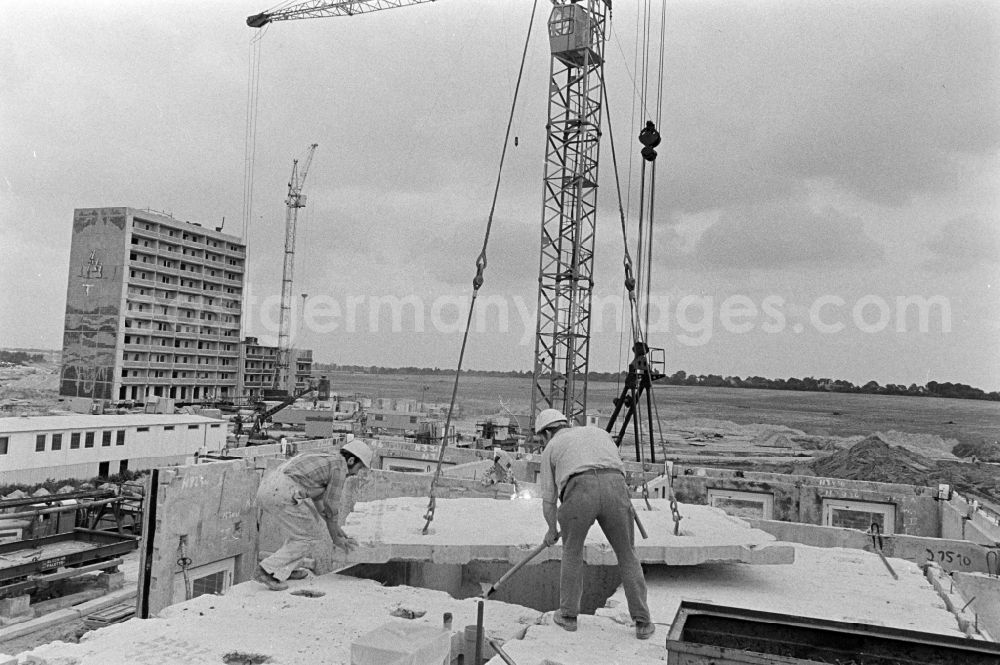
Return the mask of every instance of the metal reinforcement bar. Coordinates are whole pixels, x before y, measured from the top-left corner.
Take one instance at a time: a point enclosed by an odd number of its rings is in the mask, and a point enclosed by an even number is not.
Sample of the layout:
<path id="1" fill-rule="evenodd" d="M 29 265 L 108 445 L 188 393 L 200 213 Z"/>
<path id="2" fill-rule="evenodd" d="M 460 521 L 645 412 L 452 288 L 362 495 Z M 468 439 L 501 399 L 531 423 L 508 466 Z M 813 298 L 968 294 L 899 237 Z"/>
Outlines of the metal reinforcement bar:
<path id="1" fill-rule="evenodd" d="M 38 516 L 48 514 L 63 512 L 70 512 L 97 506 L 121 502 L 131 499 L 137 500 L 141 497 L 134 497 L 119 496 L 111 498 L 68 505 L 51 507 L 13 513 L 0 513 L 0 520 L 18 519 Z"/>

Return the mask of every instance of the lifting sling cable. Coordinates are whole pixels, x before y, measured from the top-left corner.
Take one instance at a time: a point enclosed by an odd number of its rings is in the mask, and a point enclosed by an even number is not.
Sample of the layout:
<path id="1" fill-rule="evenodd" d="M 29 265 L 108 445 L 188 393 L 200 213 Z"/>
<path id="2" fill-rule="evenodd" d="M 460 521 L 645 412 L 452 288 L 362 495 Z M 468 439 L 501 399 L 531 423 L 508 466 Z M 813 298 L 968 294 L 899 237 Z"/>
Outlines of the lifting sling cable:
<path id="1" fill-rule="evenodd" d="M 633 271 L 633 264 L 628 245 L 628 238 L 625 213 L 622 204 L 621 188 L 613 129 L 611 125 L 610 109 L 605 89 L 604 96 L 605 118 L 607 122 L 612 159 L 612 170 L 615 176 L 615 183 L 617 195 L 618 208 L 624 247 L 623 265 L 625 276 L 625 287 L 627 291 L 629 302 L 630 317 L 634 337 L 639 329 L 638 312 L 635 289 L 636 281 Z M 649 503 L 649 490 L 645 475 L 645 460 L 640 446 L 640 462 L 643 466 L 642 481 L 642 494 L 648 508 L 652 509 Z M 636 430 L 636 437 L 641 437 L 641 424 L 636 416 L 633 424 Z"/>
<path id="2" fill-rule="evenodd" d="M 424 516 L 425 522 L 422 531 L 422 535 L 427 535 L 430 524 L 433 520 L 436 506 L 436 487 L 440 477 L 456 399 L 460 375 L 478 292 L 484 281 L 484 274 L 487 264 L 486 252 L 490 236 L 510 135 L 529 45 L 531 32 L 538 0 L 534 0 L 522 55 L 521 63 L 515 88 L 508 121 L 490 210 L 487 221 L 483 244 L 476 261 L 476 274 L 473 280 L 473 290 L 454 380 L 450 404 L 440 446 L 434 475 L 430 486 L 428 507 Z"/>
<path id="3" fill-rule="evenodd" d="M 656 164 L 654 151 L 651 161 L 651 181 L 649 201 L 649 215 L 647 251 L 648 249 L 646 294 L 647 300 L 647 332 L 648 330 L 648 300 L 651 290 L 652 257 L 653 239 L 653 225 L 655 205 L 655 186 Z M 666 31 L 666 2 L 661 5 L 660 26 L 659 63 L 657 80 L 656 121 L 657 128 L 661 125 L 662 113 L 664 66 Z M 652 371 L 648 361 L 644 366 L 648 388 L 649 402 L 652 406 L 653 412 L 661 446 L 663 441 L 662 425 L 658 411 L 658 406 L 653 393 Z M 674 523 L 674 535 L 679 535 L 679 528 L 682 517 L 679 511 L 678 503 L 672 487 L 672 474 L 668 472 L 668 487 L 670 494 L 670 506 Z M 660 137 L 657 133 L 657 144 Z M 651 440 L 654 433 L 650 432 Z"/>
<path id="4" fill-rule="evenodd" d="M 659 71 L 657 91 L 656 117 L 656 126 L 660 127 L 662 123 L 664 65 L 666 34 L 666 3 L 661 3 L 660 30 L 659 59 Z M 662 425 L 659 418 L 657 402 L 654 398 L 651 402 L 653 407 L 660 442 L 663 443 Z M 650 252 L 652 249 L 652 221 L 653 199 L 655 192 L 655 185 L 651 194 L 650 207 Z M 655 162 L 654 160 L 652 177 L 655 183 Z M 651 287 L 647 284 L 647 293 L 651 292 Z M 649 265 L 652 266 L 651 255 Z M 648 329 L 648 318 L 647 320 L 647 331 Z"/>
<path id="5" fill-rule="evenodd" d="M 623 238 L 624 254 L 625 287 L 628 293 L 633 330 L 637 340 L 646 343 L 646 336 L 639 319 L 635 290 L 636 282 L 632 267 L 632 261 L 628 247 L 628 242 L 626 220 L 623 208 L 616 149 L 614 139 L 614 134 L 611 124 L 610 112 L 606 112 L 610 140 L 613 168 L 618 199 L 619 214 Z M 667 478 L 671 511 L 674 523 L 674 535 L 679 535 L 679 526 L 681 518 L 672 485 L 672 477 L 668 474 Z M 652 392 L 652 377 L 648 361 L 644 365 L 645 379 L 649 386 L 650 396 Z M 649 490 L 644 473 L 643 476 L 643 497 L 649 507 Z M 662 442 L 662 431 L 655 400 L 650 399 L 656 413 L 656 422 Z M 610 109 L 605 91 L 604 107 Z M 640 456 L 644 468 L 644 455 L 641 451 Z M 641 431 L 640 424 L 636 430 Z M 637 424 L 640 419 L 636 416 Z M 638 447 L 642 452 L 642 446 Z M 661 42 L 663 37 L 661 31 Z"/>
<path id="6" fill-rule="evenodd" d="M 244 280 L 248 285 L 251 272 L 251 257 L 249 249 L 251 245 L 251 224 L 252 218 L 257 122 L 259 98 L 260 65 L 261 55 L 261 41 L 267 30 L 256 32 L 251 38 L 249 44 L 248 82 L 246 105 L 247 122 L 245 130 L 245 141 L 242 224 L 241 234 L 247 250 L 244 260 Z M 247 307 L 248 289 L 244 288 L 241 294 L 241 311 L 246 311 Z M 247 332 L 244 328 L 244 317 L 241 317 L 241 326 L 240 339 Z"/>

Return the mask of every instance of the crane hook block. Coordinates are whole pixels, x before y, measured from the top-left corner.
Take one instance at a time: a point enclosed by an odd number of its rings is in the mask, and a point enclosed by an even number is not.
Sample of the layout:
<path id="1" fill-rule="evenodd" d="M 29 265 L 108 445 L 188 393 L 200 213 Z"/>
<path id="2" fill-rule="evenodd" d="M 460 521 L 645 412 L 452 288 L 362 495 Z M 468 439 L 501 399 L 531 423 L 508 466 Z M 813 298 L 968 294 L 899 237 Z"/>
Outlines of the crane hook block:
<path id="1" fill-rule="evenodd" d="M 641 151 L 641 154 L 644 159 L 651 162 L 657 158 L 657 152 L 653 149 L 661 143 L 661 137 L 652 121 L 647 121 L 645 126 L 638 136 L 640 143 L 644 146 Z"/>
<path id="2" fill-rule="evenodd" d="M 640 142 L 644 146 L 651 148 L 655 148 L 660 144 L 661 140 L 660 134 L 657 130 L 653 121 L 647 121 L 643 130 L 641 130 L 638 136 Z"/>
<path id="3" fill-rule="evenodd" d="M 249 27 L 256 28 L 261 28 L 271 22 L 271 16 L 265 12 L 251 16 L 246 19 L 246 22 Z"/>

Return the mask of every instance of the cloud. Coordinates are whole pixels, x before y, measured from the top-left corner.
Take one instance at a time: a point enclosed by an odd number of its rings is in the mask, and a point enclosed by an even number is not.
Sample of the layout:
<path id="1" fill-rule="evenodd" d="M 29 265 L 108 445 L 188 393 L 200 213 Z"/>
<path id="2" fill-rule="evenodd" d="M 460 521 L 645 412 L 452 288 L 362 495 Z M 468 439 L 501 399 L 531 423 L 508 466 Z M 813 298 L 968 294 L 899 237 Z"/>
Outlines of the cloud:
<path id="1" fill-rule="evenodd" d="M 695 269 L 746 268 L 763 270 L 790 268 L 818 265 L 864 265 L 879 260 L 883 254 L 882 246 L 865 233 L 861 220 L 829 207 L 816 211 L 799 202 L 784 202 L 728 209 L 721 214 L 718 221 L 703 232 L 689 252 L 667 244 L 666 253 L 673 265 Z"/>
<path id="2" fill-rule="evenodd" d="M 1000 228 L 996 221 L 988 222 L 985 218 L 975 215 L 966 215 L 949 221 L 932 237 L 924 242 L 924 247 L 932 253 L 932 257 L 924 263 L 924 267 L 933 271 L 949 271 L 966 269 L 977 265 L 1000 262 Z"/>
<path id="3" fill-rule="evenodd" d="M 661 203 L 669 209 L 687 212 L 784 197 L 805 179 L 829 179 L 844 190 L 883 205 L 900 206 L 919 193 L 953 191 L 964 182 L 955 156 L 994 154 L 1000 143 L 1000 5 L 961 0 L 954 2 L 899 4 L 851 2 L 822 5 L 805 2 L 746 3 L 683 3 L 670 9 L 668 41 L 673 44 L 666 63 L 662 158 L 667 171 Z"/>

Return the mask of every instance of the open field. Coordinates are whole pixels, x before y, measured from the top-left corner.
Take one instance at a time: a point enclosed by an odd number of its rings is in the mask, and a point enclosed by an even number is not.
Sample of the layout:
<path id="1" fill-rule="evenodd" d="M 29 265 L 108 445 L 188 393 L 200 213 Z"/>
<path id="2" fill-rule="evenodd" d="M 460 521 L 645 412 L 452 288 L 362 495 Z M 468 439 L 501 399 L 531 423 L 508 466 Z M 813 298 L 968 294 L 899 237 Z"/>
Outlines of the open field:
<path id="1" fill-rule="evenodd" d="M 673 386 L 654 387 L 659 416 L 663 421 L 697 419 L 728 421 L 741 425 L 759 424 L 790 427 L 812 435 L 846 437 L 892 431 L 933 435 L 960 443 L 1000 440 L 1000 403 L 983 401 L 875 395 Z M 450 401 L 454 377 L 419 375 L 382 375 L 322 373 L 330 379 L 332 392 L 350 393 L 356 391 L 376 397 L 406 398 L 420 400 L 423 386 L 428 386 L 423 399 L 431 404 Z M 498 411 L 500 398 L 516 413 L 527 413 L 530 402 L 531 379 L 464 376 L 459 381 L 458 399 L 467 415 L 494 413 Z M 621 387 L 613 382 L 591 382 L 587 399 L 591 409 L 607 414 L 613 409 L 612 400 L 619 395 Z"/>
<path id="2" fill-rule="evenodd" d="M 893 430 L 910 434 L 925 434 L 967 443 L 1000 440 L 1000 403 L 985 401 L 875 395 L 675 386 L 660 385 L 653 388 L 662 421 L 727 421 L 740 425 L 758 424 L 789 427 L 814 436 L 852 437 Z M 356 392 L 376 397 L 404 398 L 445 404 L 450 400 L 454 376 L 353 374 L 322 372 L 331 380 L 331 390 L 342 394 Z M 458 400 L 467 416 L 498 413 L 501 399 L 516 413 L 527 413 L 530 403 L 531 380 L 500 377 L 462 376 L 459 385 Z M 0 403 L 22 402 L 58 409 L 58 367 L 50 362 L 26 367 L 10 368 L 0 374 Z M 592 410 L 611 413 L 613 399 L 620 394 L 621 386 L 607 382 L 591 382 L 587 401 Z"/>

